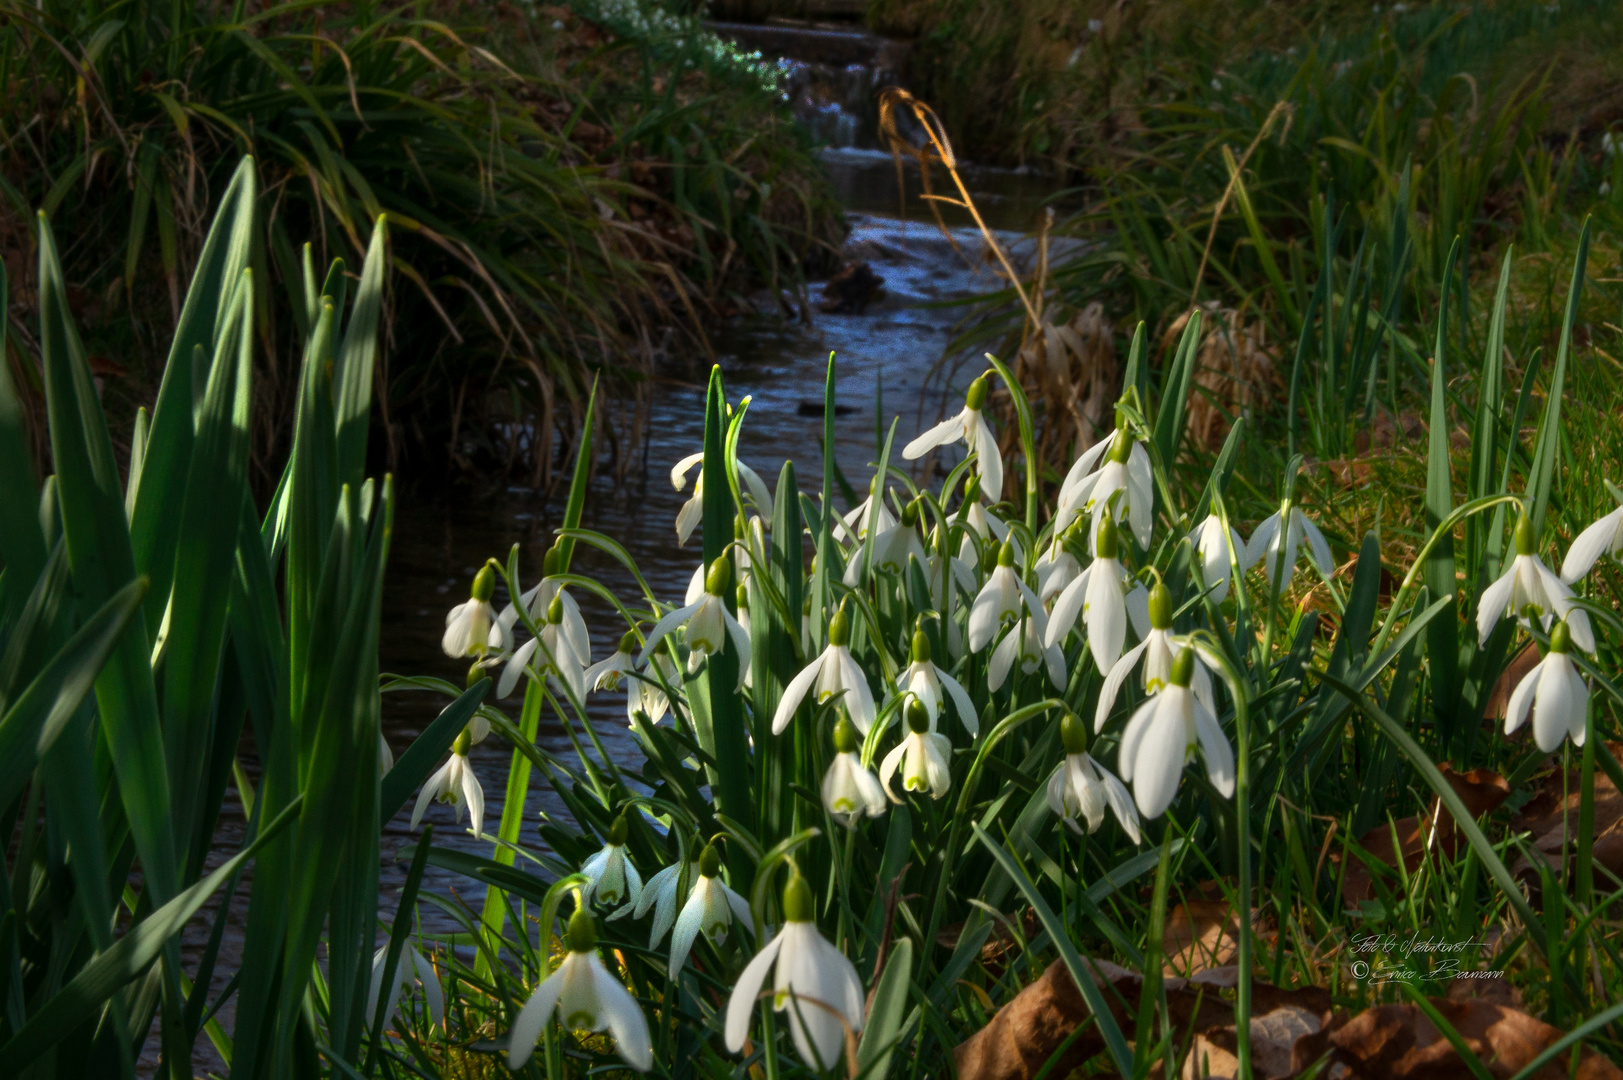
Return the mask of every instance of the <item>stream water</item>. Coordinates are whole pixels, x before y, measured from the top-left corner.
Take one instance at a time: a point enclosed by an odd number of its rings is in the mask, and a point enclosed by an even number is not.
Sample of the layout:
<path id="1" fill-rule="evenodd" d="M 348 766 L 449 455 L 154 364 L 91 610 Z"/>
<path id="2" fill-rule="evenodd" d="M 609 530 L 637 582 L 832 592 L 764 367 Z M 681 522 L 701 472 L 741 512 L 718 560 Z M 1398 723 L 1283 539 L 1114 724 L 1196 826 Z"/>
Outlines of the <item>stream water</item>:
<path id="1" fill-rule="evenodd" d="M 814 314 L 809 325 L 785 319 L 769 296 L 717 333 L 714 344 L 730 400 L 751 397 L 739 455 L 775 487 L 782 461 L 792 459 L 807 491 L 821 480 L 822 384 L 830 351 L 837 355 L 838 401 L 852 410 L 836 417 L 835 459 L 855 487 L 865 486 L 878 457 L 875 405 L 881 403 L 886 422 L 899 415 L 894 454 L 917 432 L 957 405 L 966 380 L 935 370 L 964 313 L 962 307 L 933 306 L 996 288 L 982 237 L 962 213 L 947 212 L 945 235 L 920 201 L 917 171 L 907 170 L 901 199 L 892 160 L 886 153 L 847 147 L 824 150 L 825 165 L 851 216 L 846 260 L 866 262 L 883 280 L 883 293 L 858 314 Z M 399 495 L 382 618 L 381 664 L 384 672 L 440 676 L 460 684 L 467 667 L 440 651 L 445 612 L 466 598 L 471 578 L 487 557 L 502 559 L 516 542 L 522 579 L 533 583 L 562 511 L 562 499 L 516 485 L 473 493 L 463 484 L 448 491 L 421 484 L 405 485 Z M 705 364 L 699 357 L 689 369 L 661 375 L 647 427 L 646 472 L 635 468 L 627 482 L 617 484 L 606 469 L 591 486 L 582 523 L 623 543 L 662 603 L 679 602 L 699 558 L 697 539 L 679 548 L 674 528 L 675 515 L 692 492 L 673 489 L 669 467 L 701 446 Z M 1038 178 L 1005 170 L 968 170 L 967 179 L 999 241 L 1020 252 L 1049 189 Z M 383 729 L 397 756 L 436 715 L 446 700 L 423 692 L 396 692 L 383 697 Z M 609 755 L 634 764 L 642 758 L 626 727 L 624 690 L 591 695 L 588 718 Z M 485 829 L 492 832 L 500 822 L 511 748 L 494 736 L 470 752 L 486 796 Z M 392 913 L 406 872 L 401 852 L 414 844 L 409 805 L 383 829 L 381 907 Z M 571 570 L 593 576 L 626 601 L 641 602 L 634 580 L 613 560 L 582 544 Z M 625 628 L 610 607 L 576 591 L 590 628 L 594 660 L 609 654 Z M 527 794 L 520 844 L 540 848 L 539 816 L 564 812 L 562 803 L 537 774 Z M 488 855 L 491 845 L 473 839 L 448 805 L 429 808 L 436 844 Z M 224 948 L 211 988 L 218 994 L 235 965 L 246 906 L 246 882 L 231 905 Z M 484 888 L 466 878 L 429 868 L 423 888 L 479 906 Z M 225 805 L 213 863 L 237 849 L 242 823 L 240 804 Z M 556 716 L 542 717 L 538 743 L 568 760 L 573 751 Z M 209 919 L 189 925 L 182 942 L 191 968 L 207 941 Z M 429 902 L 420 906 L 425 932 L 450 931 L 455 926 Z M 224 1071 L 205 1039 L 199 1045 L 198 1069 Z M 156 1040 L 148 1040 L 142 1072 L 155 1068 Z M 497 704 L 516 716 L 523 689 Z M 235 1001 L 229 1001 L 218 1019 L 230 1031 Z"/>

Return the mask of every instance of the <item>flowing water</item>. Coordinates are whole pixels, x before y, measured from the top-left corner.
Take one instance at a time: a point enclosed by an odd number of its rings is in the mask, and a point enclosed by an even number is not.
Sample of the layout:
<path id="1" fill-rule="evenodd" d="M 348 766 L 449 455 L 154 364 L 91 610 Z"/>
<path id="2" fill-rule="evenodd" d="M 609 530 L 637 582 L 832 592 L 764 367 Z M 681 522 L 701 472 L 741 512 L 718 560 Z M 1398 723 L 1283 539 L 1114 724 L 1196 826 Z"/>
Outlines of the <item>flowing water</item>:
<path id="1" fill-rule="evenodd" d="M 883 292 L 859 314 L 813 314 L 810 324 L 785 319 L 769 296 L 717 334 L 714 343 L 730 400 L 751 398 L 739 454 L 775 488 L 782 461 L 794 460 L 803 491 L 820 487 L 823 380 L 830 351 L 837 355 L 836 461 L 854 487 L 864 488 L 878 458 L 877 404 L 899 420 L 893 458 L 913 435 L 959 405 L 966 380 L 981 369 L 936 371 L 965 311 L 942 303 L 975 296 L 997 286 L 983 240 L 964 213 L 947 210 L 945 235 L 919 200 L 918 171 L 907 168 L 901 192 L 890 155 L 848 146 L 823 151 L 830 176 L 851 214 L 846 259 L 865 262 L 883 279 Z M 465 598 L 473 575 L 488 556 L 503 560 L 516 542 L 522 580 L 533 583 L 562 512 L 562 499 L 519 486 L 456 485 L 448 491 L 423 483 L 404 486 L 399 497 L 383 609 L 382 669 L 399 674 L 436 675 L 460 684 L 467 667 L 441 653 L 444 613 Z M 664 373 L 656 388 L 640 468 L 619 484 L 605 471 L 591 486 L 582 523 L 623 543 L 662 603 L 679 603 L 699 558 L 697 539 L 679 548 L 673 522 L 693 488 L 674 490 L 669 467 L 701 447 L 705 365 L 695 358 L 690 370 Z M 966 178 L 1000 242 L 1029 256 L 1031 242 L 1022 239 L 1052 190 L 1035 177 L 1011 171 L 967 169 Z M 424 692 L 397 692 L 383 697 L 384 733 L 397 755 L 436 717 L 446 700 Z M 636 767 L 642 758 L 627 728 L 624 690 L 591 695 L 588 718 L 608 755 Z M 489 738 L 469 755 L 486 793 L 485 830 L 493 833 L 501 817 L 511 750 L 500 738 Z M 394 909 L 415 835 L 408 828 L 410 805 L 383 829 L 381 895 L 384 912 Z M 572 571 L 595 577 L 628 603 L 642 603 L 636 584 L 619 565 L 595 549 L 578 544 Z M 576 591 L 591 630 L 593 659 L 610 654 L 625 628 L 609 606 Z M 519 843 L 533 850 L 543 846 L 535 828 L 542 815 L 565 812 L 543 777 L 532 776 Z M 436 844 L 489 855 L 490 844 L 475 841 L 448 805 L 429 808 Z M 227 936 L 212 990 L 221 991 L 239 952 L 248 889 L 244 883 L 231 907 Z M 424 890 L 479 905 L 484 888 L 463 877 L 429 868 Z M 237 849 L 243 821 L 239 804 L 224 807 L 215 864 Z M 543 714 L 537 742 L 569 761 L 574 750 L 556 716 Z M 207 941 L 208 922 L 196 919 L 183 938 L 190 968 Z M 424 931 L 451 931 L 455 926 L 430 903 L 421 905 Z M 852 113 L 865 107 L 874 80 L 851 75 Z M 222 1064 L 202 1042 L 198 1068 L 222 1071 Z M 148 1040 L 143 1072 L 155 1067 L 156 1040 Z M 516 716 L 522 689 L 498 705 Z M 230 1031 L 234 1003 L 229 1001 L 218 1019 Z M 855 118 L 843 130 L 865 130 Z"/>

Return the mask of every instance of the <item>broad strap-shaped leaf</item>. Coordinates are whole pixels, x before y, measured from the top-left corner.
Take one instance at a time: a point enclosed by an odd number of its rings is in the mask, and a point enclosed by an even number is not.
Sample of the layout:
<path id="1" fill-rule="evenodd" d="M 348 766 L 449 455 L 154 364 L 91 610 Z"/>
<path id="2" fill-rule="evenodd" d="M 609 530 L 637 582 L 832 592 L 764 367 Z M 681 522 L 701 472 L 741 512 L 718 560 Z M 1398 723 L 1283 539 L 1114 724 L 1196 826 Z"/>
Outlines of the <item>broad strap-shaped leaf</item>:
<path id="1" fill-rule="evenodd" d="M 1526 508 L 1535 536 L 1541 536 L 1553 482 L 1556 462 L 1560 452 L 1562 400 L 1566 373 L 1571 353 L 1572 335 L 1582 294 L 1591 234 L 1591 221 L 1586 217 L 1580 236 L 1573 266 L 1559 344 L 1547 394 L 1544 416 L 1540 425 L 1527 488 Z"/>
<path id="2" fill-rule="evenodd" d="M 23 1068 L 96 1016 L 113 993 L 142 974 L 214 892 L 242 868 L 270 840 L 295 819 L 299 807 L 296 801 L 263 830 L 254 842 L 201 881 L 177 895 L 133 927 L 110 948 L 95 955 L 61 991 L 51 997 L 0 1049 L 0 1075 L 19 1076 Z"/>
<path id="3" fill-rule="evenodd" d="M 213 357 L 244 271 L 250 265 L 257 190 L 256 162 L 244 157 L 226 190 L 206 238 L 176 327 L 155 406 L 129 527 L 134 564 L 153 582 L 146 603 L 146 629 L 150 644 L 158 632 L 169 597 L 182 510 L 189 474 L 198 409 L 204 388 L 194 385 L 193 358 L 199 348 L 205 357 Z"/>
<path id="4" fill-rule="evenodd" d="M 0 515 L 0 562 L 7 570 L 0 587 L 0 624 L 17 613 L 46 562 L 47 552 L 37 515 L 18 509 L 38 505 L 39 490 L 29 445 L 23 405 L 10 371 L 8 332 L 9 320 L 0 316 L 0 492 L 4 492 L 9 509 Z M 0 313 L 9 312 L 9 281 L 4 267 L 0 265 Z"/>
<path id="5" fill-rule="evenodd" d="M 336 425 L 337 464 L 339 481 L 357 487 L 364 477 L 371 402 L 384 288 L 384 274 L 387 257 L 387 219 L 379 215 L 374 227 L 370 243 L 362 268 L 354 309 L 347 322 L 340 347 L 335 351 L 332 382 L 334 420 Z"/>
<path id="6" fill-rule="evenodd" d="M 100 607 L 136 578 L 119 471 L 84 351 L 70 316 L 61 268 L 49 222 L 39 218 L 41 347 L 52 450 L 63 530 L 76 589 L 86 604 Z M 172 899 L 179 879 L 171 815 L 171 798 L 144 619 L 137 616 L 139 633 L 122 636 L 107 659 L 95 688 L 118 786 L 147 882 L 158 904 Z"/>
<path id="7" fill-rule="evenodd" d="M 383 778 L 380 799 L 380 819 L 387 823 L 402 809 L 410 797 L 442 761 L 453 743 L 483 701 L 491 685 L 487 677 L 478 681 L 450 704 L 413 742 Z"/>
<path id="8" fill-rule="evenodd" d="M 1448 336 L 1450 287 L 1459 249 L 1457 238 L 1446 260 L 1431 374 L 1426 501 L 1426 528 L 1433 530 L 1453 512 L 1450 433 L 1447 405 L 1446 347 Z M 1430 668 L 1433 710 L 1443 728 L 1445 744 L 1453 737 L 1455 705 L 1459 699 L 1459 640 L 1458 601 L 1427 630 L 1427 659 Z M 1433 545 L 1425 563 L 1425 581 L 1432 595 L 1440 599 L 1455 597 L 1457 590 L 1453 538 L 1451 530 Z"/>

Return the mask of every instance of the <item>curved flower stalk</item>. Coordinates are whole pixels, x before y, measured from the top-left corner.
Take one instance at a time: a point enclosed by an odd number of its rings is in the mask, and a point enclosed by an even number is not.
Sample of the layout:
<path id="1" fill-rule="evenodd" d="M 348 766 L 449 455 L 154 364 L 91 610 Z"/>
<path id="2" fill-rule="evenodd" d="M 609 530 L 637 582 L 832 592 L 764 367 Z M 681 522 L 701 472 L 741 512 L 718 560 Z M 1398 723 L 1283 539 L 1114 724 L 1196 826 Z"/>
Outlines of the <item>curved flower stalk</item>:
<path id="1" fill-rule="evenodd" d="M 564 938 L 566 954 L 558 969 L 539 984 L 514 1021 L 508 1052 L 509 1067 L 516 1071 L 528 1061 L 545 1026 L 555 1009 L 565 1029 L 598 1032 L 608 1030 L 613 1036 L 618 1053 L 634 1070 L 647 1071 L 653 1065 L 653 1051 L 648 1026 L 640 1007 L 620 980 L 606 969 L 597 950 L 595 925 L 583 904 L 572 914 Z"/>
<path id="2" fill-rule="evenodd" d="M 1095 545 L 1095 559 L 1080 576 L 1063 590 L 1055 601 L 1043 641 L 1048 646 L 1059 645 L 1081 617 L 1086 626 L 1089 648 L 1101 673 L 1108 673 L 1120 658 L 1130 620 L 1138 622 L 1133 611 L 1148 602 L 1141 596 L 1142 586 L 1133 588 L 1131 605 L 1128 585 L 1132 579 L 1119 559 L 1119 533 L 1108 509 L 1100 518 Z"/>
<path id="3" fill-rule="evenodd" d="M 1000 498 L 1003 490 L 1003 465 L 996 438 L 982 413 L 990 389 L 984 375 L 972 381 L 966 394 L 966 404 L 961 412 L 926 431 L 908 443 L 903 450 L 903 459 L 916 460 L 933 450 L 961 440 L 976 456 L 976 470 L 981 480 L 981 486 L 994 502 Z"/>
<path id="4" fill-rule="evenodd" d="M 685 641 L 689 650 L 687 669 L 690 674 L 696 671 L 709 656 L 722 650 L 729 637 L 739 655 L 739 687 L 743 688 L 750 665 L 750 640 L 747 633 L 728 609 L 724 599 L 731 584 L 731 565 L 728 556 L 724 554 L 713 561 L 707 573 L 704 592 L 698 599 L 665 615 L 648 634 L 639 659 L 644 661 L 666 635 L 680 627 L 685 629 Z"/>
<path id="5" fill-rule="evenodd" d="M 1199 557 L 1196 567 L 1199 583 L 1203 589 L 1209 589 L 1212 602 L 1220 605 L 1227 595 L 1231 576 L 1236 569 L 1241 576 L 1253 565 L 1248 546 L 1231 525 L 1225 533 L 1222 521 L 1217 515 L 1211 514 L 1188 535 Z M 1231 566 L 1230 543 L 1235 561 Z"/>
<path id="6" fill-rule="evenodd" d="M 658 680 L 662 677 L 666 686 L 676 687 L 680 680 L 679 668 L 669 654 L 667 647 L 658 650 L 642 668 L 628 679 L 627 698 L 627 721 L 633 725 L 636 716 L 640 711 L 649 725 L 658 724 L 671 709 L 669 697 Z"/>
<path id="7" fill-rule="evenodd" d="M 582 864 L 580 871 L 588 880 L 581 893 L 582 904 L 590 904 L 594 899 L 611 908 L 625 901 L 629 907 L 637 904 L 643 891 L 643 885 L 640 875 L 631 861 L 625 847 L 629 829 L 623 813 L 612 823 L 604 846 Z"/>
<path id="8" fill-rule="evenodd" d="M 1233 795 L 1235 779 L 1235 756 L 1215 717 L 1190 690 L 1195 664 L 1194 649 L 1184 647 L 1173 661 L 1170 682 L 1134 713 L 1123 734 L 1119 756 L 1120 778 L 1132 784 L 1138 809 L 1145 818 L 1157 818 L 1167 809 L 1176 793 L 1183 767 L 1199 746 L 1212 784 L 1226 798 Z"/>
<path id="9" fill-rule="evenodd" d="M 577 603 L 564 586 L 553 578 L 561 571 L 559 550 L 555 547 L 548 550 L 544 556 L 542 580 L 520 595 L 519 601 L 534 622 L 545 621 L 555 599 L 562 604 L 562 623 L 575 651 L 585 662 L 589 662 L 591 649 L 588 629 Z M 514 630 L 519 621 L 518 607 L 510 601 L 497 619 L 509 647 L 514 639 Z"/>
<path id="10" fill-rule="evenodd" d="M 511 694 L 522 676 L 529 670 L 552 681 L 555 689 L 566 688 L 576 701 L 584 700 L 587 689 L 585 670 L 590 661 L 589 643 L 583 640 L 584 630 L 578 636 L 570 631 L 562 594 L 554 596 L 541 621 L 540 636 L 521 645 L 508 659 L 497 684 L 497 697 L 504 698 Z"/>
<path id="11" fill-rule="evenodd" d="M 796 869 L 783 894 L 784 927 L 745 967 L 735 983 L 725 1014 L 724 1039 L 730 1053 L 742 1050 L 756 1002 L 769 971 L 774 974 L 772 1001 L 774 1010 L 786 1013 L 792 1037 L 800 1057 L 814 1068 L 826 1070 L 838 1063 L 845 1045 L 845 1029 L 858 1033 L 864 1025 L 864 994 L 854 966 L 839 950 L 820 935 L 814 923 L 815 904 L 810 887 Z"/>
<path id="12" fill-rule="evenodd" d="M 1614 561 L 1623 562 L 1623 505 L 1585 528 L 1572 542 L 1562 566 L 1561 579 L 1570 586 L 1586 576 L 1600 558 L 1609 554 Z"/>
<path id="13" fill-rule="evenodd" d="M 738 479 L 742 490 L 753 504 L 757 515 L 769 521 L 773 515 L 773 501 L 768 487 L 758 474 L 740 460 L 736 462 Z M 692 495 L 679 511 L 675 525 L 679 546 L 685 545 L 703 518 L 703 474 L 702 469 L 695 481 Z M 703 451 L 684 457 L 673 466 L 670 476 L 674 489 L 679 492 L 685 488 L 688 473 L 704 459 Z"/>
<path id="14" fill-rule="evenodd" d="M 833 736 L 836 753 L 822 781 L 821 794 L 825 808 L 836 822 L 853 828 L 865 816 L 880 817 L 888 807 L 884 791 L 875 775 L 863 766 L 858 750 L 860 745 L 856 729 L 843 715 L 835 725 Z"/>
<path id="15" fill-rule="evenodd" d="M 620 639 L 614 652 L 610 656 L 587 667 L 583 674 L 583 683 L 589 691 L 618 689 L 624 676 L 634 673 L 636 669 L 635 652 L 638 640 L 636 630 L 628 630 Z"/>
<path id="16" fill-rule="evenodd" d="M 843 602 L 829 622 L 827 647 L 786 686 L 772 722 L 772 734 L 781 734 L 788 726 L 800 704 L 815 683 L 817 704 L 839 698 L 859 731 L 866 735 L 876 716 L 876 706 L 866 677 L 849 651 L 849 619 Z"/>
<path id="17" fill-rule="evenodd" d="M 671 979 L 676 980 L 695 941 L 701 934 L 716 946 L 725 941 L 730 924 L 736 918 L 742 927 L 753 927 L 749 903 L 720 879 L 720 857 L 712 843 L 702 850 L 698 863 L 698 876 L 674 925 L 668 971 Z"/>
<path id="18" fill-rule="evenodd" d="M 401 998 L 408 970 L 421 986 L 433 1025 L 444 1027 L 444 997 L 434 966 L 407 940 L 403 945 L 387 997 L 386 1019 L 398 1019 Z M 389 948 L 387 944 L 375 951 L 365 1016 L 368 1022 L 376 1015 L 386 961 Z"/>
<path id="19" fill-rule="evenodd" d="M 1171 634 L 1173 606 L 1169 590 L 1159 581 L 1149 592 L 1147 605 L 1150 628 L 1140 644 L 1127 652 L 1110 668 L 1101 690 L 1094 720 L 1094 732 L 1101 730 L 1113 707 L 1122 686 L 1142 659 L 1142 685 L 1147 694 L 1156 694 L 1170 682 L 1173 667 L 1178 653 L 1188 645 L 1187 640 Z M 1210 670 L 1196 652 L 1194 656 L 1194 666 L 1191 687 L 1198 702 L 1215 715 L 1215 701 Z"/>
<path id="20" fill-rule="evenodd" d="M 1089 754 L 1086 727 L 1079 718 L 1067 713 L 1061 722 L 1061 734 L 1066 756 L 1051 775 L 1045 789 L 1049 809 L 1079 836 L 1085 831 L 1078 819 L 1086 820 L 1086 833 L 1096 832 L 1103 822 L 1107 804 L 1135 845 L 1141 843 L 1138 815 L 1130 795 L 1122 782 Z"/>
<path id="21" fill-rule="evenodd" d="M 452 658 L 473 657 L 482 659 L 492 650 L 500 650 L 505 640 L 504 629 L 497 621 L 490 600 L 494 590 L 495 577 L 491 565 L 487 562 L 474 577 L 470 592 L 470 599 L 452 608 L 446 617 L 442 645 L 443 651 Z"/>
<path id="22" fill-rule="evenodd" d="M 1335 564 L 1327 541 L 1316 525 L 1297 506 L 1291 505 L 1288 529 L 1281 527 L 1281 512 L 1277 511 L 1261 522 L 1247 543 L 1245 559 L 1248 565 L 1263 564 L 1269 589 L 1273 588 L 1275 577 L 1279 578 L 1278 591 L 1283 595 L 1287 591 L 1293 576 L 1303 540 L 1307 541 L 1309 555 L 1320 576 L 1327 579 L 1335 572 Z"/>
<path id="23" fill-rule="evenodd" d="M 455 807 L 457 823 L 461 822 L 465 806 L 469 817 L 469 831 L 476 837 L 481 835 L 484 810 L 484 793 L 467 755 L 472 744 L 482 739 L 488 730 L 488 722 L 477 718 L 456 737 L 449 760 L 426 781 L 414 806 L 410 827 L 413 831 L 418 827 L 428 806 L 435 800 Z M 475 739 L 475 723 L 484 726 Z"/>
<path id="24" fill-rule="evenodd" d="M 979 720 L 969 696 L 962 686 L 948 673 L 933 663 L 929 639 L 920 628 L 916 628 L 912 638 L 909 665 L 897 675 L 896 688 L 922 704 L 928 712 L 933 730 L 939 718 L 946 697 L 950 697 L 962 724 L 972 737 L 978 735 Z"/>
<path id="25" fill-rule="evenodd" d="M 1544 628 L 1557 619 L 1566 623 L 1572 642 L 1586 653 L 1594 652 L 1595 642 L 1588 614 L 1577 604 L 1572 589 L 1546 567 L 1536 553 L 1536 539 L 1531 524 L 1524 514 L 1519 518 L 1514 531 L 1515 557 L 1504 574 L 1485 589 L 1479 599 L 1477 622 L 1480 640 L 1485 643 L 1502 617 L 1514 616 L 1524 628 L 1536 619 Z"/>
<path id="26" fill-rule="evenodd" d="M 972 652 L 978 652 L 990 645 L 1003 624 L 1024 614 L 1043 613 L 1043 607 L 1037 596 L 1021 579 L 1014 567 L 1015 559 L 1014 544 L 1005 540 L 998 550 L 996 563 L 971 606 L 968 629 L 968 644 Z"/>
<path id="27" fill-rule="evenodd" d="M 879 779 L 882 790 L 894 802 L 900 803 L 904 800 L 894 794 L 890 783 L 898 767 L 902 768 L 904 790 L 927 793 L 934 799 L 942 798 L 951 787 L 950 763 L 951 743 L 946 737 L 933 731 L 928 713 L 916 699 L 905 707 L 907 732 L 902 741 L 886 755 L 880 766 Z"/>
<path id="28" fill-rule="evenodd" d="M 1567 621 L 1559 621 L 1551 629 L 1549 649 L 1541 661 L 1521 679 L 1510 698 L 1505 719 L 1505 733 L 1509 735 L 1521 727 L 1531 711 L 1534 741 L 1541 751 L 1549 753 L 1559 748 L 1564 738 L 1570 738 L 1575 746 L 1583 747 L 1585 739 L 1589 690 L 1570 657 L 1573 640 Z"/>
<path id="29" fill-rule="evenodd" d="M 1082 514 L 1091 518 L 1089 534 L 1096 538 L 1100 516 L 1110 507 L 1113 497 L 1120 493 L 1127 509 L 1122 519 L 1131 529 L 1141 548 L 1148 548 L 1153 526 L 1154 496 L 1152 467 L 1147 453 L 1126 428 L 1119 425 L 1106 440 L 1092 448 L 1075 463 L 1062 484 L 1056 511 L 1055 530 L 1065 530 Z M 1100 458 L 1092 452 L 1100 447 L 1104 462 L 1095 471 L 1092 467 Z"/>

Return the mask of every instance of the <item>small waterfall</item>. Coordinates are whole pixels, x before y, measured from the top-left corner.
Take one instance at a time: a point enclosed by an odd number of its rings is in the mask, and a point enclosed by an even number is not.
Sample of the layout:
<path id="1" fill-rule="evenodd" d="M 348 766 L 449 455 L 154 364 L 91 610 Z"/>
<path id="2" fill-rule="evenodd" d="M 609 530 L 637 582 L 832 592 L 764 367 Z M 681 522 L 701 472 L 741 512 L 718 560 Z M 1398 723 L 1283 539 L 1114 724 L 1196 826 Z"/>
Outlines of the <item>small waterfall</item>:
<path id="1" fill-rule="evenodd" d="M 762 23 L 712 22 L 708 28 L 748 50 L 757 50 L 778 62 L 786 77 L 784 86 L 796 114 L 822 143 L 838 149 L 877 147 L 877 93 L 882 87 L 902 82 L 911 44 L 836 24 L 791 24 L 780 20 Z"/>

